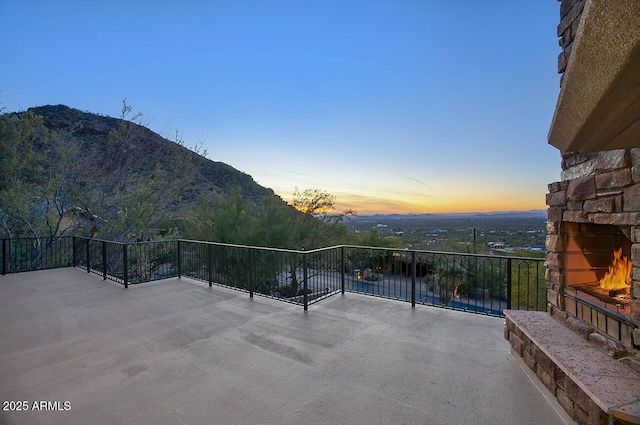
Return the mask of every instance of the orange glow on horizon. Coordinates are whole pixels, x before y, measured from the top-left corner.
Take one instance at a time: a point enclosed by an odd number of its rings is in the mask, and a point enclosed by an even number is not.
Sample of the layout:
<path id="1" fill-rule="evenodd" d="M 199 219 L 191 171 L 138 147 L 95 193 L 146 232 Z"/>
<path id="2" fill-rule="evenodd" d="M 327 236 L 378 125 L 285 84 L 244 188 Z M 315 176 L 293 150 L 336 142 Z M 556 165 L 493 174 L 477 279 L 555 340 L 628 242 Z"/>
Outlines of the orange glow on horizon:
<path id="1" fill-rule="evenodd" d="M 373 196 L 354 196 L 347 194 L 340 194 L 335 201 L 339 210 L 352 209 L 361 215 L 374 214 L 428 214 L 485 212 L 506 211 L 522 211 L 546 209 L 545 198 L 531 200 L 524 198 L 509 198 L 495 194 L 481 194 L 459 193 L 446 199 L 432 198 L 405 197 L 407 199 L 392 199 Z"/>
<path id="2" fill-rule="evenodd" d="M 510 199 L 498 201 L 491 197 L 486 197 L 480 202 L 468 196 L 461 196 L 455 200 L 426 199 L 421 203 L 410 200 L 387 199 L 371 196 L 354 195 L 342 193 L 336 196 L 335 208 L 337 212 L 352 210 L 358 215 L 387 214 L 435 214 L 458 213 L 470 213 L 475 212 L 482 213 L 504 211 L 518 211 L 541 210 L 547 209 L 544 198 L 538 202 L 525 199 Z M 283 198 L 287 202 L 291 203 L 291 199 Z"/>
<path id="3" fill-rule="evenodd" d="M 330 180 L 319 182 L 312 179 L 305 180 L 302 176 L 295 176 L 294 185 L 290 177 L 276 174 L 271 181 L 260 181 L 265 187 L 270 187 L 291 205 L 294 186 L 302 189 L 317 188 L 334 196 L 334 203 L 338 212 L 353 210 L 359 215 L 382 214 L 430 214 L 514 211 L 546 210 L 546 199 L 547 185 L 507 180 L 494 181 L 485 175 L 478 175 L 473 179 L 464 178 L 456 174 L 443 180 L 429 180 L 429 185 L 415 179 L 399 178 L 393 174 L 377 173 L 358 174 L 342 175 L 334 181 Z"/>

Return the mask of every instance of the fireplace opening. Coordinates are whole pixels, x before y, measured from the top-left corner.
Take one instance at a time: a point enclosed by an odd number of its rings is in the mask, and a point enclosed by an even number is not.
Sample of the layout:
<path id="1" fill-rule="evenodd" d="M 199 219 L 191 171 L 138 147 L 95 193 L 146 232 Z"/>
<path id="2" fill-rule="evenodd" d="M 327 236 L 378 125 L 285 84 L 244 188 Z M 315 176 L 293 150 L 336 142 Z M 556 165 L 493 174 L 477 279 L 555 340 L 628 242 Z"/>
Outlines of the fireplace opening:
<path id="1" fill-rule="evenodd" d="M 631 293 L 630 295 L 632 265 L 630 255 L 632 242 L 618 226 L 588 223 L 574 223 L 564 222 L 565 238 L 564 268 L 565 272 L 565 290 L 567 295 L 585 300 L 590 304 L 616 313 L 628 319 L 630 312 Z"/>

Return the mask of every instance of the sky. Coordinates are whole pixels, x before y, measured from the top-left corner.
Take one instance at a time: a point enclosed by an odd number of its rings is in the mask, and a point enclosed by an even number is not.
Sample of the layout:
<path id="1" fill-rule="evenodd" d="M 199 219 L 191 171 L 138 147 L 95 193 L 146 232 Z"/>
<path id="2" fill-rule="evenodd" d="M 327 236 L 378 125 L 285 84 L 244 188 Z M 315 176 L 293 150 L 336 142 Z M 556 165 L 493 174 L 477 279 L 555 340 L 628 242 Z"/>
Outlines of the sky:
<path id="1" fill-rule="evenodd" d="M 119 117 L 123 99 L 142 115 L 147 126 L 171 140 L 178 134 L 187 146 L 205 148 L 210 160 L 226 162 L 289 201 L 295 189 L 320 188 L 335 196 L 338 209 L 353 208 L 358 214 L 383 213 L 431 213 L 544 209 L 548 183 L 560 180 L 560 153 L 546 141 L 560 87 L 557 71 L 559 2 L 555 0 L 512 1 L 508 0 L 234 0 L 20 1 L 0 0 L 0 106 L 11 112 L 49 104 L 63 104 L 80 110 Z"/>

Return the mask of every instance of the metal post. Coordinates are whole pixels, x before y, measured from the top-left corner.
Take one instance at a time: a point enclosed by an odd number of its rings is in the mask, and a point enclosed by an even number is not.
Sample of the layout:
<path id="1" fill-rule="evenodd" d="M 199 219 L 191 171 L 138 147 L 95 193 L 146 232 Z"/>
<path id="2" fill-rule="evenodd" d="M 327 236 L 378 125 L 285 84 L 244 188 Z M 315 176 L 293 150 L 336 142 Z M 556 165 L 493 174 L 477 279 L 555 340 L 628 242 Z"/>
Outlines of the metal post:
<path id="1" fill-rule="evenodd" d="M 2 275 L 6 275 L 6 268 L 7 270 L 6 263 L 6 244 L 7 240 L 3 238 L 2 243 Z"/>
<path id="2" fill-rule="evenodd" d="M 72 238 L 72 266 L 75 268 L 77 266 L 76 257 L 76 253 L 77 247 L 76 242 L 76 238 L 74 235 Z"/>
<path id="3" fill-rule="evenodd" d="M 344 251 L 345 247 L 341 245 L 341 292 L 343 296 L 345 293 L 345 255 Z"/>
<path id="4" fill-rule="evenodd" d="M 539 304 L 538 306 L 539 294 L 539 289 L 540 273 L 540 268 L 538 264 L 534 262 L 536 269 L 535 285 L 536 289 L 536 308 L 534 309 L 539 310 L 540 308 Z M 527 263 L 528 268 L 529 267 L 529 263 Z"/>
<path id="5" fill-rule="evenodd" d="M 103 240 L 102 245 L 102 256 L 103 276 L 103 280 L 107 280 L 107 255 L 106 250 L 107 242 Z"/>
<path id="6" fill-rule="evenodd" d="M 475 254 L 477 252 L 476 245 L 477 238 L 476 237 L 476 227 L 473 227 L 473 253 Z"/>
<path id="7" fill-rule="evenodd" d="M 178 276 L 179 280 L 181 278 L 182 266 L 181 245 L 181 241 L 179 240 L 177 240 L 177 260 L 178 272 Z"/>
<path id="8" fill-rule="evenodd" d="M 511 309 L 512 307 L 512 265 L 511 258 L 508 258 L 507 261 L 507 309 Z"/>
<path id="9" fill-rule="evenodd" d="M 87 238 L 86 241 L 86 257 L 87 269 L 87 273 L 90 273 L 90 244 L 89 246 L 90 239 Z"/>
<path id="10" fill-rule="evenodd" d="M 412 308 L 414 308 L 416 303 L 416 277 L 417 273 L 416 256 L 416 252 L 412 250 L 412 271 L 411 292 L 411 304 Z"/>
<path id="11" fill-rule="evenodd" d="M 251 298 L 253 297 L 255 288 L 255 267 L 253 250 L 249 248 L 249 293 Z"/>
<path id="12" fill-rule="evenodd" d="M 123 277 L 125 289 L 128 288 L 128 247 L 127 243 L 122 245 L 123 249 Z"/>
<path id="13" fill-rule="evenodd" d="M 307 252 L 303 253 L 303 303 L 304 311 L 308 311 L 308 292 L 307 294 L 308 287 L 307 276 L 308 278 L 307 267 Z"/>
<path id="14" fill-rule="evenodd" d="M 213 263 L 212 246 L 213 245 L 209 244 L 207 245 L 208 249 L 208 279 L 209 287 L 212 287 L 213 277 Z"/>

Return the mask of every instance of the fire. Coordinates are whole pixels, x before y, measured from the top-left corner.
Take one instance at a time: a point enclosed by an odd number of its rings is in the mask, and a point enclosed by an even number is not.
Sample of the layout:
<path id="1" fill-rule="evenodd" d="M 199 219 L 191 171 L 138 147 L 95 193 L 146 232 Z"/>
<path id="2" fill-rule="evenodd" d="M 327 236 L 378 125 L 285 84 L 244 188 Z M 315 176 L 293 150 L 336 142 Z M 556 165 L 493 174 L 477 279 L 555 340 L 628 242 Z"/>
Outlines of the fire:
<path id="1" fill-rule="evenodd" d="M 615 291 L 630 288 L 632 264 L 628 258 L 622 254 L 622 247 L 613 252 L 613 262 L 609 267 L 607 272 L 600 281 L 600 285 L 604 290 Z"/>

